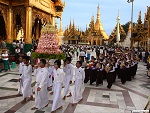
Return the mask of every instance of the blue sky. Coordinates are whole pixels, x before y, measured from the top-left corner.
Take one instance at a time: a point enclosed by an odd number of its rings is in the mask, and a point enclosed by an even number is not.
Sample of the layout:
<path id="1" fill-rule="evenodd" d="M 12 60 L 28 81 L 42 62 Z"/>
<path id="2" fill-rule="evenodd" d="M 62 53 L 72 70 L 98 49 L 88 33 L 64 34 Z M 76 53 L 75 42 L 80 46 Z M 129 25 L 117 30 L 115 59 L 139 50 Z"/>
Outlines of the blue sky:
<path id="1" fill-rule="evenodd" d="M 111 33 L 114 28 L 116 24 L 116 19 L 118 14 L 118 10 L 120 11 L 120 15 L 121 21 L 120 19 L 121 24 L 125 24 L 127 22 L 131 20 L 131 4 L 127 3 L 127 0 L 65 0 L 66 4 L 63 15 L 63 31 L 68 24 L 69 26 L 70 20 L 70 18 L 74 19 L 75 25 L 80 27 L 83 31 L 86 29 L 86 24 L 89 24 L 91 20 L 93 14 L 96 20 L 97 8 L 99 2 L 100 7 L 101 19 L 104 29 L 108 35 Z M 134 0 L 134 17 L 133 19 L 136 23 L 140 9 L 142 12 L 142 19 L 144 19 L 144 14 L 147 10 L 147 6 L 150 6 L 150 0 Z M 58 21 L 57 21 L 58 23 L 60 22 Z"/>

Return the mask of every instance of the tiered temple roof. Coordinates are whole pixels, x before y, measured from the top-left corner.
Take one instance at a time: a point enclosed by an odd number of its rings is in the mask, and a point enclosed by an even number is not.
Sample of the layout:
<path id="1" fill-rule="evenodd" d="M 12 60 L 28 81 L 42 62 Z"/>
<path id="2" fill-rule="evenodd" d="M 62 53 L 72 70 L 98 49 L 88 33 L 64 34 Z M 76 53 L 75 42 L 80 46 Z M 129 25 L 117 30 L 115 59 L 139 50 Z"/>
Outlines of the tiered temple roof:
<path id="1" fill-rule="evenodd" d="M 78 31 L 77 28 L 75 26 L 74 21 L 73 24 L 70 20 L 70 25 L 66 27 L 65 31 L 64 32 L 64 40 L 67 41 L 65 40 L 72 42 L 70 41 L 76 40 L 76 42 L 78 41 L 87 43 L 91 43 L 92 45 L 94 44 L 98 45 L 102 45 L 102 40 L 106 40 L 109 39 L 109 38 L 105 31 L 104 30 L 102 23 L 100 20 L 100 8 L 98 4 L 97 10 L 97 14 L 96 23 L 94 20 L 94 16 L 92 16 L 91 21 L 89 25 L 86 25 L 86 29 L 85 32 L 84 32 L 78 28 Z M 95 41 L 96 43 L 93 42 Z"/>

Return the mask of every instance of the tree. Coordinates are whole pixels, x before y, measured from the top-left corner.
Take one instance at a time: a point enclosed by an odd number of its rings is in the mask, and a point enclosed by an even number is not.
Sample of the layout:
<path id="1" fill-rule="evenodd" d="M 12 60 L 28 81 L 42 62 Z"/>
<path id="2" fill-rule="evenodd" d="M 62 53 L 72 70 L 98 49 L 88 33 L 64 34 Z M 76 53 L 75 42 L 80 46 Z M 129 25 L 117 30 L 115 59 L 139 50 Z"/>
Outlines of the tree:
<path id="1" fill-rule="evenodd" d="M 121 26 L 123 27 L 123 28 L 126 33 L 127 34 L 130 23 L 130 21 L 125 24 Z M 133 27 L 135 27 L 136 23 L 134 21 L 133 23 Z"/>

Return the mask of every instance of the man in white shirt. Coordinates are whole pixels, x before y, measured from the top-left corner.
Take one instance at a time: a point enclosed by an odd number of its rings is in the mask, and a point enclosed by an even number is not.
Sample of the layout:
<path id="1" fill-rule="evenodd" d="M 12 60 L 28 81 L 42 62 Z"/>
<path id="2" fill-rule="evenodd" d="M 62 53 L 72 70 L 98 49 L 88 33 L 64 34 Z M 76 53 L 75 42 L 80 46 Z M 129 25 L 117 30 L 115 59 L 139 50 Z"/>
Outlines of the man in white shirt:
<path id="1" fill-rule="evenodd" d="M 27 102 L 29 97 L 29 99 L 33 99 L 33 95 L 31 86 L 32 78 L 32 67 L 29 63 L 29 57 L 28 56 L 24 56 L 23 59 L 24 64 L 23 69 L 22 75 L 21 75 L 19 80 L 22 81 L 23 89 L 23 98 L 24 98 L 22 102 L 23 103 Z"/>
<path id="2" fill-rule="evenodd" d="M 64 82 L 65 84 L 64 85 L 66 86 L 64 87 L 64 95 L 63 95 L 63 99 L 65 100 L 66 99 L 66 96 L 69 97 L 73 95 L 71 94 L 70 85 L 72 83 L 72 79 L 73 79 L 73 65 L 71 64 L 71 58 L 69 57 L 66 58 L 66 64 L 64 68 L 64 72 L 65 72 L 65 81 Z M 69 95 L 68 94 L 69 94 Z M 68 96 L 67 95 L 68 95 Z"/>
<path id="3" fill-rule="evenodd" d="M 82 62 L 81 61 L 77 61 L 76 66 L 77 68 L 75 70 L 75 83 L 73 95 L 72 99 L 73 103 L 72 101 L 73 104 L 71 105 L 76 105 L 77 103 L 83 99 L 82 92 L 82 86 L 84 83 L 85 73 L 84 69 L 81 68 L 82 64 Z"/>
<path id="4" fill-rule="evenodd" d="M 20 61 L 19 68 L 19 73 L 21 77 L 23 73 L 23 68 L 24 64 L 23 59 L 20 55 L 19 60 Z M 22 81 L 20 79 L 20 82 L 18 90 L 18 95 L 22 95 L 23 94 L 23 90 Z"/>
<path id="5" fill-rule="evenodd" d="M 10 70 L 9 62 L 9 58 L 8 54 L 6 50 L 4 50 L 2 56 L 2 58 L 4 66 L 5 71 L 8 71 L 8 68 Z"/>
<path id="6" fill-rule="evenodd" d="M 46 62 L 46 61 L 45 59 L 41 59 L 40 61 L 40 65 L 39 69 L 36 65 L 35 67 L 34 74 L 36 77 L 35 92 L 35 107 L 31 108 L 31 110 L 40 109 L 41 109 L 48 106 L 49 101 L 48 100 L 49 96 L 47 88 L 48 84 L 48 81 L 47 81 L 49 77 L 48 71 L 47 70 L 45 66 Z"/>
<path id="7" fill-rule="evenodd" d="M 84 59 L 86 55 L 84 51 L 82 49 L 79 56 L 82 58 L 82 62 L 84 62 Z"/>
<path id="8" fill-rule="evenodd" d="M 53 72 L 54 76 L 54 81 L 53 85 L 54 89 L 52 90 L 54 90 L 54 94 L 52 108 L 52 112 L 50 113 L 55 113 L 56 111 L 57 110 L 62 108 L 62 101 L 61 94 L 63 82 L 63 78 L 64 74 L 63 69 L 60 69 L 61 63 L 59 60 L 56 60 L 54 63 L 55 70 L 54 68 Z"/>

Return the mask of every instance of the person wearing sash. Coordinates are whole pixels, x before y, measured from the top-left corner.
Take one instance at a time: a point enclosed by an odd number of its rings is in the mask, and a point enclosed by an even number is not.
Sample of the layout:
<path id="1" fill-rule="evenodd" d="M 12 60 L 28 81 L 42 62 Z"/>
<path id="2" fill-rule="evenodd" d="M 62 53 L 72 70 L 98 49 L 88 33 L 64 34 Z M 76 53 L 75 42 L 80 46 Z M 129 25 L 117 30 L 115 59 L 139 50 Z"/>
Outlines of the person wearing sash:
<path id="1" fill-rule="evenodd" d="M 35 66 L 34 74 L 36 78 L 35 91 L 35 107 L 31 108 L 31 110 L 40 109 L 41 109 L 48 106 L 49 100 L 48 101 L 49 96 L 47 88 L 48 84 L 48 81 L 49 75 L 48 71 L 45 66 L 46 65 L 46 61 L 45 59 L 41 59 L 40 62 L 39 66 L 41 67 Z"/>

